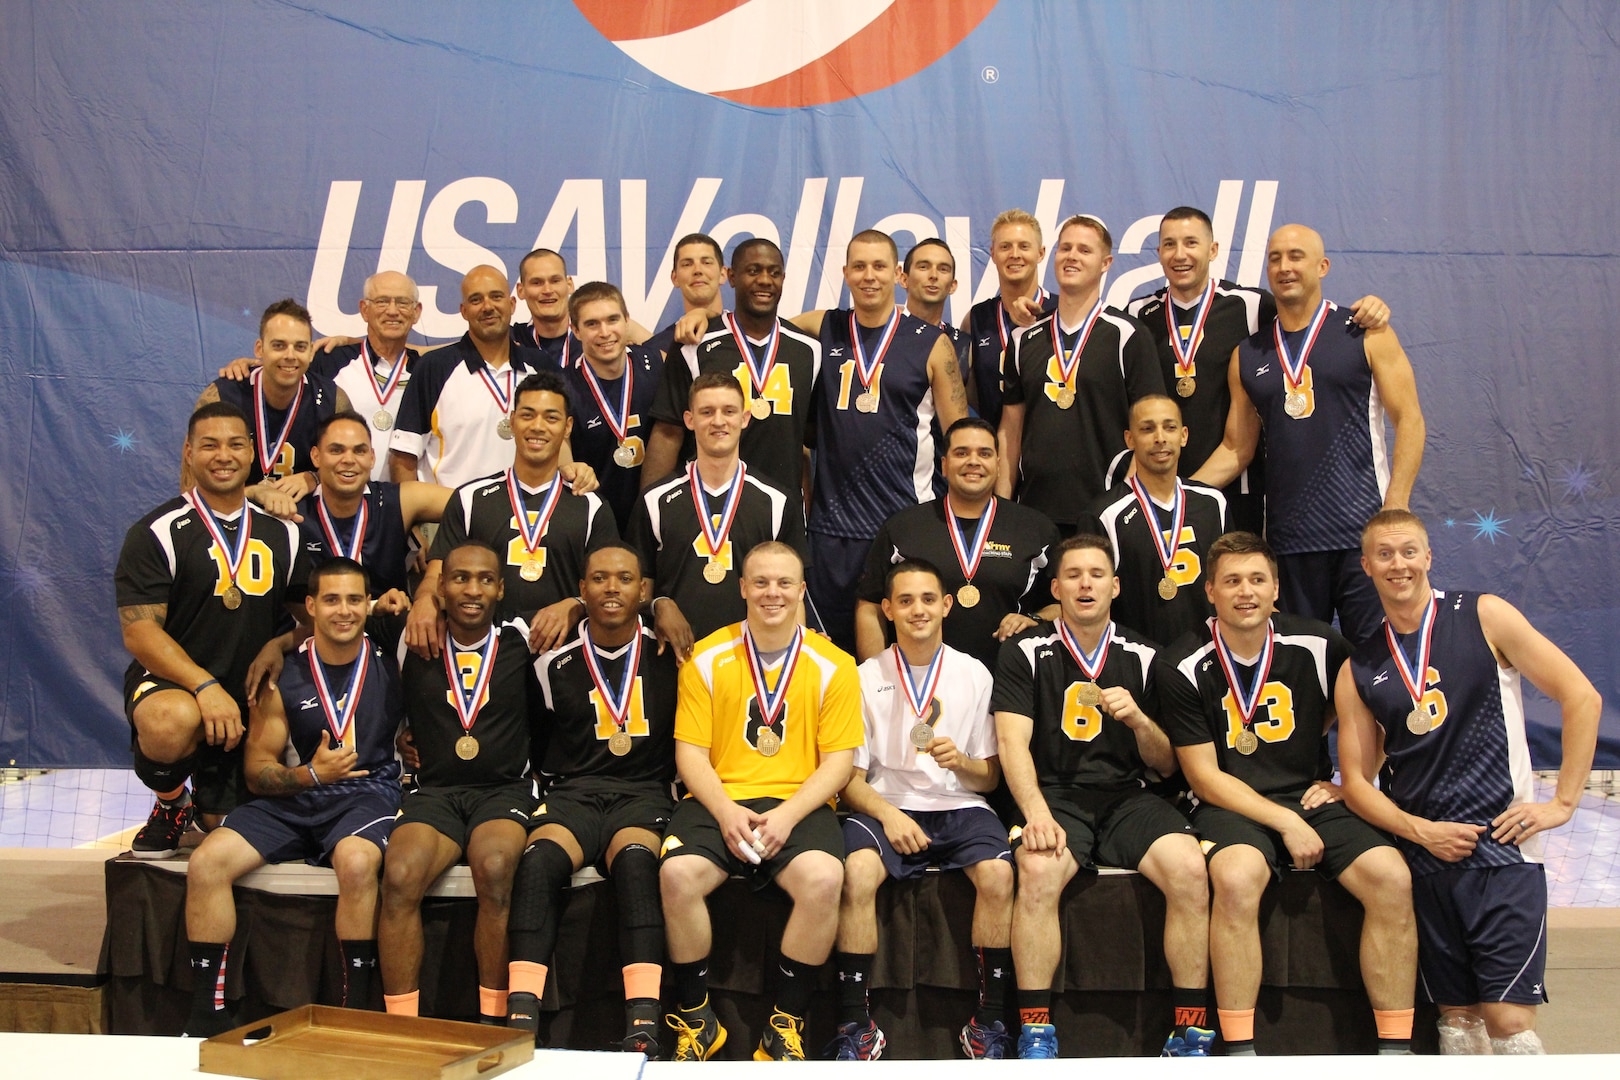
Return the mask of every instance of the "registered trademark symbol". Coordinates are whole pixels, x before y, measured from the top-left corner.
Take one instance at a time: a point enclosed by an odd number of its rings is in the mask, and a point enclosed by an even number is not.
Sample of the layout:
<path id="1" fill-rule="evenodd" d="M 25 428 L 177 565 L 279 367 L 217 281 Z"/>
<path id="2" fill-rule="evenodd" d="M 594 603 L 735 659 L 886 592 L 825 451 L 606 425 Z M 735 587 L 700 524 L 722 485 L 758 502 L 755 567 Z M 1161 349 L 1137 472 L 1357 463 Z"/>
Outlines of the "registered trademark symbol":
<path id="1" fill-rule="evenodd" d="M 984 82 L 988 84 L 993 84 L 999 81 L 999 70 L 994 66 L 985 66 L 981 72 L 981 77 Z"/>

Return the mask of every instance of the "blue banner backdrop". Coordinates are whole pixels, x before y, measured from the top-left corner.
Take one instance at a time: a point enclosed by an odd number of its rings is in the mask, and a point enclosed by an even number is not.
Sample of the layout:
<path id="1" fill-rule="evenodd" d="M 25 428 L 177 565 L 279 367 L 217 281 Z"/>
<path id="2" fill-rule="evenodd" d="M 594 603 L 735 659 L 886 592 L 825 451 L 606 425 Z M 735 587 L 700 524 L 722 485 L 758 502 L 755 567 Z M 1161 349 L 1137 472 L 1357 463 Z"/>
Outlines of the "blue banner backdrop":
<path id="1" fill-rule="evenodd" d="M 427 339 L 459 336 L 458 276 L 481 261 L 507 268 L 536 243 L 563 249 L 579 280 L 622 281 L 635 318 L 653 327 L 679 310 L 667 276 L 673 238 L 703 228 L 728 246 L 746 234 L 771 235 L 789 255 L 784 312 L 838 303 L 843 242 L 863 226 L 948 239 L 961 269 L 953 316 L 995 287 L 984 248 L 996 212 L 1023 205 L 1050 226 L 1072 211 L 1099 214 L 1120 238 L 1109 300 L 1156 286 L 1156 214 L 1182 202 L 1214 214 L 1225 277 L 1260 283 L 1268 230 L 1296 219 L 1320 229 L 1335 263 L 1325 290 L 1341 302 L 1371 291 L 1387 299 L 1416 370 L 1430 435 L 1414 504 L 1433 526 L 1439 585 L 1501 592 L 1578 661 L 1613 703 L 1620 695 L 1616 472 L 1620 377 L 1601 340 L 1620 293 L 1616 255 L 1620 9 L 1606 0 L 1534 4 L 1095 2 L 873 0 L 593 0 L 470 7 L 429 3 L 88 3 L 9 6 L 0 61 L 0 597 L 0 762 L 48 766 L 128 763 L 111 572 L 126 525 L 176 489 L 182 424 L 195 395 L 221 362 L 250 350 L 260 309 L 283 295 L 308 300 L 321 333 L 355 332 L 361 281 L 378 267 L 407 270 L 423 287 Z M 1620 719 L 1609 709 L 1601 762 L 1616 766 Z M 1538 762 L 1558 760 L 1556 733 L 1542 727 L 1534 740 Z M 1532 693 L 1531 719 L 1556 724 L 1556 709 Z"/>

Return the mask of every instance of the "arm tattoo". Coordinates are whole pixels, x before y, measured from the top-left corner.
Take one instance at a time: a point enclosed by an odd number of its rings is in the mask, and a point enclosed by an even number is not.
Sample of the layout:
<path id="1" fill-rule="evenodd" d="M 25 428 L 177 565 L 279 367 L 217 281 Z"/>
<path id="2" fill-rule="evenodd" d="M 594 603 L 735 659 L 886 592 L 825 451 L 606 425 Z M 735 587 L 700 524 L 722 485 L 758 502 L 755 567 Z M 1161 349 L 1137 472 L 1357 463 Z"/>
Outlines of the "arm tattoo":
<path id="1" fill-rule="evenodd" d="M 165 625 L 167 604 L 152 604 L 120 607 L 119 612 L 121 627 L 127 627 L 137 622 L 148 620 L 155 622 L 160 629 Z"/>
<path id="2" fill-rule="evenodd" d="M 264 766 L 259 773 L 256 786 L 259 793 L 267 795 L 288 795 L 301 793 L 305 788 L 296 772 L 282 765 L 273 763 Z"/>

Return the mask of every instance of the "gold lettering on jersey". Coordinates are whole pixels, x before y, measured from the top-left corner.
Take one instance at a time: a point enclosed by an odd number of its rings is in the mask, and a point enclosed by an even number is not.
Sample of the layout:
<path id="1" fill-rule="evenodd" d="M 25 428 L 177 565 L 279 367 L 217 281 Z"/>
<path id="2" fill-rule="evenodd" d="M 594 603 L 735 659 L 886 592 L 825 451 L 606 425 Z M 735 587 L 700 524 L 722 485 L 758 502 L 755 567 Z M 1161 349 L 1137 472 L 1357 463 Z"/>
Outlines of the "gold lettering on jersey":
<path id="1" fill-rule="evenodd" d="M 728 539 L 722 544 L 720 549 L 711 559 L 705 537 L 700 532 L 691 545 L 694 552 L 700 560 L 711 563 L 719 563 L 724 571 L 729 573 L 733 568 L 733 543 Z M 718 527 L 718 517 L 711 514 L 711 520 L 715 522 L 715 527 Z"/>
<path id="2" fill-rule="evenodd" d="M 245 552 L 234 583 L 241 593 L 254 596 L 263 596 L 271 590 L 274 584 L 274 559 L 272 551 L 266 543 L 256 537 L 249 537 Z M 213 595 L 223 597 L 232 586 L 227 557 L 217 543 L 211 543 L 208 549 L 208 555 L 215 564 L 217 575 Z"/>
<path id="3" fill-rule="evenodd" d="M 1061 723 L 1061 729 L 1067 737 L 1076 742 L 1091 742 L 1103 731 L 1103 714 L 1096 706 L 1082 703 L 1082 682 L 1071 682 L 1065 690 Z"/>
<path id="4" fill-rule="evenodd" d="M 857 395 L 856 405 L 859 411 L 867 413 L 875 412 L 881 399 L 880 384 L 886 364 L 880 362 L 875 366 L 871 380 L 865 389 Z M 850 397 L 852 386 L 857 382 L 855 378 L 856 362 L 852 359 L 844 362 L 840 368 L 840 387 L 837 408 L 846 411 L 850 406 Z"/>
<path id="5" fill-rule="evenodd" d="M 759 398 L 768 403 L 763 416 L 755 405 L 749 371 L 745 363 L 739 363 L 732 372 L 742 386 L 746 397 L 745 406 L 756 419 L 764 419 L 773 413 L 779 415 L 791 415 L 793 411 L 793 388 L 787 364 L 778 363 L 773 366 Z"/>
<path id="6" fill-rule="evenodd" d="M 1288 416 L 1295 419 L 1309 418 L 1314 414 L 1316 403 L 1314 388 L 1314 377 L 1308 363 L 1301 371 L 1301 380 L 1297 387 L 1289 387 L 1285 396 L 1285 410 Z"/>
<path id="7" fill-rule="evenodd" d="M 1278 743 L 1286 741 L 1295 731 L 1296 723 L 1292 691 L 1283 683 L 1268 680 L 1261 690 L 1251 731 L 1262 743 Z M 1239 735 L 1244 729 L 1242 718 L 1233 693 L 1229 690 L 1220 700 L 1227 719 L 1226 747 L 1236 749 Z M 1263 712 L 1265 719 L 1260 719 Z"/>
<path id="8" fill-rule="evenodd" d="M 1061 408 L 1070 408 L 1073 404 L 1076 396 L 1075 389 L 1064 375 L 1059 359 L 1055 354 L 1048 362 L 1046 370 L 1047 381 L 1042 389 L 1046 397 Z M 1067 401 L 1067 406 L 1062 402 Z"/>
<path id="9" fill-rule="evenodd" d="M 632 737 L 644 737 L 650 734 L 650 726 L 645 713 L 643 695 L 643 678 L 638 676 L 634 681 L 631 693 L 631 700 L 626 720 L 625 733 Z M 599 741 L 609 740 L 620 730 L 599 690 L 593 688 L 588 695 L 595 714 L 595 735 Z"/>
<path id="10" fill-rule="evenodd" d="M 477 652 L 465 652 L 458 649 L 455 654 L 455 665 L 465 692 L 470 693 L 475 689 L 482 664 L 482 655 Z M 479 709 L 490 701 L 490 692 L 487 685 L 480 700 L 475 704 Z M 454 697 L 455 688 L 447 688 L 445 696 L 447 702 L 454 708 L 457 703 Z"/>
<path id="11" fill-rule="evenodd" d="M 1184 546 L 1193 543 L 1196 539 L 1193 527 L 1184 525 L 1176 541 L 1177 545 L 1176 557 L 1164 575 L 1178 587 L 1190 586 L 1197 581 L 1201 572 L 1201 561 L 1195 551 Z M 1169 540 L 1168 530 L 1162 530 L 1162 534 L 1167 541 Z"/>
<path id="12" fill-rule="evenodd" d="M 1448 717 L 1449 707 L 1444 692 L 1438 688 L 1441 675 L 1432 666 L 1425 669 L 1425 693 L 1414 711 L 1424 713 L 1428 716 L 1429 724 L 1426 731 L 1431 732 L 1441 726 Z"/>
<path id="13" fill-rule="evenodd" d="M 289 441 L 283 445 L 270 471 L 266 473 L 266 479 L 277 480 L 293 475 L 295 468 L 296 450 Z"/>

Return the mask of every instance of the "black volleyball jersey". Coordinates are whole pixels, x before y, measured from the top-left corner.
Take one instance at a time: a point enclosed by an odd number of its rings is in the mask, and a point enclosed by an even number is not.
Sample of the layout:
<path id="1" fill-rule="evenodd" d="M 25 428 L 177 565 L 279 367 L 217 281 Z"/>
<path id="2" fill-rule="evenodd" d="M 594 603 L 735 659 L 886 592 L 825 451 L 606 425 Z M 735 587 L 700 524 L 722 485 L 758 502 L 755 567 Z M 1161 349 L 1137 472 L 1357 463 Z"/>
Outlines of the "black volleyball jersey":
<path id="1" fill-rule="evenodd" d="M 1196 483 L 1179 483 L 1184 497 L 1181 528 L 1174 540 L 1171 565 L 1166 571 L 1153 535 L 1155 530 L 1168 546 L 1174 518 L 1172 510 L 1149 497 L 1154 519 L 1150 523 L 1131 484 L 1117 486 L 1093 503 L 1093 511 L 1113 547 L 1121 591 L 1111 605 L 1116 618 L 1163 646 L 1200 627 L 1214 612 L 1205 594 L 1205 564 L 1209 545 L 1227 529 L 1227 503 L 1221 491 Z M 1174 597 L 1165 600 L 1159 588 L 1167 576 L 1176 587 Z"/>
<path id="2" fill-rule="evenodd" d="M 1081 685 L 1090 681 L 1062 641 L 1054 622 L 1042 622 L 1007 641 L 1000 649 L 991 709 L 1027 716 L 1034 720 L 1030 749 L 1041 786 L 1119 791 L 1142 785 L 1147 772 L 1130 728 L 1106 715 L 1099 706 L 1082 703 Z M 1129 691 L 1143 712 L 1157 721 L 1159 712 L 1155 646 L 1130 630 L 1113 624 L 1112 639 L 1095 683 L 1101 688 L 1120 686 Z"/>
<path id="3" fill-rule="evenodd" d="M 362 648 L 366 661 L 364 680 L 358 690 L 359 700 L 347 730 L 341 736 L 328 725 L 340 724 L 359 659 L 343 665 L 323 665 L 327 696 L 324 703 L 311 663 L 314 641 L 309 638 L 287 659 L 277 685 L 284 705 L 290 742 L 300 764 L 308 764 L 322 745 L 322 733 L 330 731 L 333 744 L 355 749 L 359 759 L 354 768 L 370 772 L 367 777 L 344 780 L 322 786 L 337 789 L 347 784 L 398 778 L 400 771 L 394 742 L 405 715 L 402 690 L 396 657 L 366 636 Z M 333 707 L 330 721 L 325 707 Z"/>
<path id="4" fill-rule="evenodd" d="M 808 525 L 819 534 L 854 539 L 871 539 L 890 516 L 904 508 L 944 494 L 936 449 L 936 410 L 928 368 L 929 357 L 942 332 L 938 327 L 897 311 L 886 352 L 882 350 L 886 328 L 861 328 L 858 332 L 868 364 L 876 364 L 869 386 L 861 380 L 850 330 L 855 323 L 851 309 L 827 310 L 819 334 L 827 367 L 817 395 L 815 477 Z M 858 404 L 865 394 L 875 395 L 875 411 L 863 412 Z"/>
<path id="5" fill-rule="evenodd" d="M 719 582 L 709 582 L 703 573 L 710 560 L 709 546 L 701 530 L 688 471 L 681 471 L 643 492 L 631 522 L 628 541 L 640 554 L 646 572 L 654 579 L 655 595 L 672 597 L 691 626 L 697 641 L 723 626 L 742 621 L 747 612 L 739 588 L 741 566 L 748 551 L 761 542 L 780 539 L 807 558 L 807 544 L 800 496 L 777 486 L 745 467 L 742 490 L 728 537 L 716 557 L 727 573 Z M 718 527 L 730 488 L 723 492 L 701 492 L 712 530 Z"/>
<path id="6" fill-rule="evenodd" d="M 814 389 L 822 367 L 821 342 L 784 319 L 778 319 L 776 353 L 763 387 L 756 388 L 727 316 L 712 317 L 702 339 L 695 345 L 677 345 L 667 356 L 658 395 L 651 407 L 652 419 L 679 427 L 685 433 L 680 461 L 684 463 L 694 457 L 695 440 L 683 425 L 692 383 L 699 374 L 717 371 L 733 375 L 743 387 L 745 410 L 750 409 L 756 396 L 766 399 L 772 411 L 763 419 L 751 419 L 741 436 L 739 454 L 751 470 L 802 499 L 804 449 L 808 424 L 815 404 Z M 770 342 L 748 339 L 757 369 L 763 369 Z"/>
<path id="7" fill-rule="evenodd" d="M 960 591 L 967 582 L 946 518 L 948 499 L 938 499 L 900 511 L 885 522 L 873 542 L 856 592 L 859 599 L 878 604 L 884 599 L 884 581 L 890 567 L 906 558 L 921 558 L 940 569 L 945 590 L 957 598 L 943 624 L 944 642 L 994 670 L 1001 644 L 994 635 L 1004 617 L 1014 611 L 1031 616 L 1051 602 L 1049 554 L 1060 538 L 1056 526 L 1039 512 L 1007 499 L 995 498 L 992 504 L 996 510 L 972 581 L 978 592 L 978 602 L 970 607 L 961 602 Z M 969 553 L 982 519 L 957 519 L 954 523 L 963 540 L 963 553 Z"/>
<path id="8" fill-rule="evenodd" d="M 1176 747 L 1214 743 L 1221 769 L 1243 781 L 1260 794 L 1269 796 L 1303 792 L 1313 781 L 1330 779 L 1334 770 L 1328 751 L 1327 722 L 1332 715 L 1333 682 L 1350 652 L 1348 642 L 1329 625 L 1302 617 L 1279 613 L 1270 620 L 1275 633 L 1271 665 L 1259 695 L 1251 725 L 1259 745 L 1252 755 L 1239 754 L 1235 744 L 1243 725 L 1239 705 L 1221 665 L 1211 633 L 1212 619 L 1168 648 L 1162 656 L 1159 683 L 1163 714 L 1161 724 Z M 1255 656 L 1236 667 L 1245 695 L 1256 675 Z"/>
<path id="9" fill-rule="evenodd" d="M 1106 490 L 1105 478 L 1113 461 L 1127 453 L 1124 442 L 1131 404 L 1145 395 L 1165 392 L 1151 337 L 1137 320 L 1107 308 L 1099 314 L 1081 354 L 1074 380 L 1075 402 L 1066 410 L 1057 405 L 1065 384 L 1053 337 L 1056 314 L 1017 332 L 1004 364 L 1004 405 L 1024 405 L 1023 425 L 1016 496 L 1020 502 L 1038 509 L 1063 528 L 1079 524 L 1092 501 Z"/>
<path id="10" fill-rule="evenodd" d="M 527 626 L 519 619 L 491 627 L 498 637 L 492 669 L 478 698 L 478 709 L 470 727 L 465 729 L 451 697 L 452 689 L 445 655 L 428 660 L 400 645 L 399 652 L 405 708 L 413 738 L 422 763 L 415 776 L 423 787 L 496 785 L 523 779 L 530 772 L 530 749 L 538 698 L 527 640 Z M 466 693 L 471 693 L 483 676 L 485 639 L 472 647 L 449 650 L 450 664 Z M 458 755 L 455 744 L 467 734 L 477 742 L 476 754 L 468 760 Z"/>
<path id="11" fill-rule="evenodd" d="M 360 552 L 352 551 L 355 531 L 360 525 L 360 511 L 344 519 L 322 512 L 319 487 L 297 505 L 302 520 L 298 527 L 305 552 L 312 567 L 339 554 L 354 558 L 367 569 L 373 599 L 390 589 L 407 590 L 407 539 L 400 503 L 399 485 L 389 482 L 372 480 L 365 489 L 362 498 L 365 520 Z"/>
<path id="12" fill-rule="evenodd" d="M 541 519 L 560 473 L 549 483 L 534 491 L 515 481 L 511 470 L 460 486 L 452 493 L 428 556 L 429 560 L 440 560 L 464 538 L 484 540 L 502 555 L 505 592 L 496 617 L 502 621 L 515 617 L 529 619 L 536 611 L 566 598 L 577 596 L 587 554 L 598 545 L 619 538 L 612 512 L 595 492 L 576 496 L 566 484 L 556 498 L 549 520 L 542 526 Z M 540 528 L 539 546 L 531 554 L 520 530 L 512 500 L 512 490 L 518 492 L 530 528 Z M 524 566 L 537 563 L 541 574 L 532 582 L 523 576 Z"/>
<path id="13" fill-rule="evenodd" d="M 599 483 L 598 492 L 612 510 L 618 530 L 624 533 L 641 491 L 642 465 L 645 459 L 646 440 L 652 429 L 651 407 L 661 378 L 663 362 L 657 353 L 638 346 L 628 346 L 625 375 L 613 380 L 596 379 L 594 388 L 586 373 L 587 361 L 570 368 L 565 376 L 573 398 L 573 425 L 570 442 L 574 460 L 588 464 L 595 470 Z M 624 435 L 622 441 L 609 422 L 597 394 L 601 394 L 612 414 L 619 418 Z M 622 444 L 630 453 L 629 464 L 621 464 L 615 456 Z M 628 419 L 622 416 L 626 378 L 629 382 Z"/>
<path id="14" fill-rule="evenodd" d="M 649 628 L 640 626 L 637 673 L 627 695 L 622 728 L 615 713 L 632 647 L 628 644 L 608 651 L 589 644 L 589 619 L 581 621 L 577 635 L 555 650 L 543 654 L 533 661 L 542 697 L 541 723 L 549 729 L 549 740 L 541 770 L 550 777 L 600 776 L 629 781 L 675 781 L 674 745 L 674 720 L 677 698 L 677 668 L 674 650 L 668 648 L 659 656 L 657 639 Z M 621 730 L 632 739 L 628 754 L 613 755 L 609 741 Z M 596 684 L 584 650 L 593 649 L 607 693 Z"/>
<path id="15" fill-rule="evenodd" d="M 251 529 L 234 582 L 243 596 L 238 609 L 226 608 L 225 599 L 231 584 L 227 554 L 221 550 L 190 501 L 183 496 L 167 500 L 128 529 L 114 576 L 117 606 L 167 605 L 163 628 L 195 663 L 207 670 L 244 708 L 246 671 L 259 650 L 274 636 L 285 613 L 284 604 L 303 598 L 309 565 L 298 539 L 297 526 L 269 515 L 248 501 L 233 517 L 216 519 L 228 546 L 236 548 L 245 514 Z M 131 664 L 131 673 L 144 670 L 138 659 Z"/>
<path id="16" fill-rule="evenodd" d="M 1457 862 L 1441 862 L 1420 845 L 1397 840 L 1415 875 L 1444 869 L 1498 866 L 1543 861 L 1542 833 L 1519 845 L 1497 842 L 1491 835 L 1491 821 L 1514 803 L 1535 800 L 1518 670 L 1500 667 L 1480 625 L 1477 593 L 1435 591 L 1436 611 L 1421 706 L 1430 726 L 1423 734 L 1414 734 L 1407 725 L 1414 703 L 1382 630 L 1357 649 L 1351 667 L 1357 690 L 1383 731 L 1386 762 L 1384 792 L 1405 811 L 1427 819 L 1486 825 L 1472 854 Z M 1418 660 L 1419 633 L 1396 636 L 1410 666 Z"/>
<path id="17" fill-rule="evenodd" d="M 251 486 L 267 479 L 281 479 L 298 473 L 315 471 L 309 452 L 317 426 L 337 410 L 337 388 L 330 378 L 309 371 L 303 376 L 301 393 L 287 409 L 274 409 L 262 398 L 262 370 L 255 370 L 248 379 L 217 378 L 214 383 L 220 401 L 236 406 L 246 415 L 255 449 L 247 483 Z M 284 432 L 287 438 L 277 448 L 277 441 Z"/>
<path id="18" fill-rule="evenodd" d="M 1018 327 L 1007 313 L 998 294 L 972 305 L 969 316 L 970 362 L 971 371 L 965 380 L 974 389 L 978 414 L 993 425 L 999 425 L 1002 408 L 1004 356 Z M 1049 314 L 1057 307 L 1057 296 L 1039 291 L 1042 315 Z"/>

